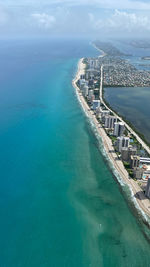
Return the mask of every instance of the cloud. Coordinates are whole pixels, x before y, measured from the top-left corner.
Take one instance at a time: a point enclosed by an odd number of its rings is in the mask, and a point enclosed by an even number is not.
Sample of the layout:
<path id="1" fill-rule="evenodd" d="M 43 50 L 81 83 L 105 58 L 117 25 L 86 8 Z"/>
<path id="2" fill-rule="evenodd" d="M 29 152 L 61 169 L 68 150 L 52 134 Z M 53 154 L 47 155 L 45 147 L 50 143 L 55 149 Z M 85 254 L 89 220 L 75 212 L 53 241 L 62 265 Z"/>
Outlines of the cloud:
<path id="1" fill-rule="evenodd" d="M 13 6 L 17 5 L 21 6 L 21 5 L 25 6 L 30 5 L 40 5 L 41 7 L 45 5 L 51 6 L 53 5 L 57 5 L 76 6 L 89 6 L 102 8 L 113 9 L 117 9 L 115 8 L 121 9 L 125 9 L 144 10 L 150 10 L 150 3 L 145 1 L 139 0 L 123 0 L 125 1 L 117 0 L 73 0 L 13 0 L 13 2 L 12 4 L 12 0 L 5 0 L 5 5 L 9 5 Z"/>
<path id="2" fill-rule="evenodd" d="M 90 13 L 89 14 L 89 19 L 94 30 L 97 31 L 101 30 L 109 32 L 115 32 L 113 31 L 120 33 L 120 32 L 125 33 L 129 33 L 133 32 L 134 34 L 138 31 L 143 33 L 144 31 L 146 32 L 150 31 L 150 17 L 145 15 L 141 15 L 124 11 L 115 10 L 113 14 L 112 15 L 107 17 L 108 18 L 100 19 L 95 17 L 94 14 Z"/>
<path id="3" fill-rule="evenodd" d="M 109 21 L 109 25 L 113 27 L 117 27 L 128 30 L 128 31 L 132 31 L 136 29 L 140 30 L 142 29 L 146 30 L 150 30 L 150 18 L 146 16 L 142 15 L 138 15 L 134 13 L 128 13 L 124 11 L 115 10 L 115 12 L 111 19 Z"/>
<path id="4" fill-rule="evenodd" d="M 55 17 L 51 15 L 44 13 L 33 13 L 31 16 L 38 27 L 46 29 L 51 29 L 54 25 L 56 21 Z"/>
<path id="5" fill-rule="evenodd" d="M 84 6 L 88 5 L 94 7 L 108 9 L 117 9 L 115 8 L 122 9 L 126 9 L 143 10 L 150 10 L 150 3 L 142 1 L 130 0 L 123 0 L 125 1 L 117 0 L 82 0 L 64 0 L 65 3 L 69 5 L 84 5 Z"/>
<path id="6" fill-rule="evenodd" d="M 5 3 L 1 4 L 2 10 L 0 7 L 0 33 L 22 35 L 27 34 L 32 35 L 37 34 L 47 34 L 50 32 L 56 35 L 71 35 L 98 36 L 101 32 L 104 36 L 113 33 L 118 34 L 118 36 L 129 33 L 133 33 L 133 37 L 136 33 L 140 33 L 142 37 L 146 33 L 150 34 L 150 3 L 141 1 L 143 0 L 124 0 L 126 1 L 115 0 L 50 0 L 27 0 L 13 0 L 13 5 L 11 0 L 5 0 Z"/>

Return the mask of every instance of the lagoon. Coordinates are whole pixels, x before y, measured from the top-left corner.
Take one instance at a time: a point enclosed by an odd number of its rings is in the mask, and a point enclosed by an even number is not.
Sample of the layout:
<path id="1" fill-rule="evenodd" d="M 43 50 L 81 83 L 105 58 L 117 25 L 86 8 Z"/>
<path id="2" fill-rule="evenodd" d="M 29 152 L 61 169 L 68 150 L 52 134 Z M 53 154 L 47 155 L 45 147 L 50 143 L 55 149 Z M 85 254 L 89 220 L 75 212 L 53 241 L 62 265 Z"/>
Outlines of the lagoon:
<path id="1" fill-rule="evenodd" d="M 149 118 L 150 114 L 150 106 L 149 102 L 150 96 L 150 88 L 148 87 L 133 87 L 129 88 L 125 87 L 116 88 L 110 87 L 112 88 L 105 88 L 105 91 L 104 96 L 106 100 L 112 107 L 115 110 L 121 115 L 132 123 L 135 128 L 141 133 L 145 135 L 146 140 L 150 143 L 150 122 Z"/>

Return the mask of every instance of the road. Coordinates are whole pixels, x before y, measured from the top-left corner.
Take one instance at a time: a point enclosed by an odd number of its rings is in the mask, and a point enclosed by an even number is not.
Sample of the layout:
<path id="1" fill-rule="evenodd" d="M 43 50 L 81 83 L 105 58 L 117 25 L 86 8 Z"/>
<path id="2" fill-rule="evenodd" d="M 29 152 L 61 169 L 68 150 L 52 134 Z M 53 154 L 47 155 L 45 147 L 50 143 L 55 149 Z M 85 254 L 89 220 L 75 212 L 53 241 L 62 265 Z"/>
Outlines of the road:
<path id="1" fill-rule="evenodd" d="M 147 152 L 149 155 L 150 153 L 150 148 L 138 135 L 123 119 L 117 114 L 109 108 L 106 104 L 103 99 L 103 95 L 102 91 L 103 85 L 103 64 L 101 67 L 101 71 L 100 86 L 100 100 L 103 105 L 111 112 L 122 122 L 126 125 L 125 126 L 129 132 L 133 135 Z"/>

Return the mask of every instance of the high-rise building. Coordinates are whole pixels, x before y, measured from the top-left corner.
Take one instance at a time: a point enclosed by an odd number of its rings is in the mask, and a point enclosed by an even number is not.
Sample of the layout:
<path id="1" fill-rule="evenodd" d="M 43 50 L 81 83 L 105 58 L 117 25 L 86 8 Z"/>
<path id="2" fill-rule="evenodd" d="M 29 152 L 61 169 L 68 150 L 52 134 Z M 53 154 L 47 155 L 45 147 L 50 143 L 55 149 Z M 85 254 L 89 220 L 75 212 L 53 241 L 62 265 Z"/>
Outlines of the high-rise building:
<path id="1" fill-rule="evenodd" d="M 94 60 L 90 59 L 89 63 L 90 67 L 90 69 L 94 68 L 95 63 Z"/>
<path id="2" fill-rule="evenodd" d="M 104 119 L 104 127 L 107 128 L 108 128 L 109 124 L 109 116 L 105 116 Z"/>
<path id="3" fill-rule="evenodd" d="M 109 115 L 110 113 L 110 111 L 108 110 L 102 110 L 101 112 L 101 116 L 104 117 Z"/>
<path id="4" fill-rule="evenodd" d="M 113 116 L 107 115 L 109 116 L 105 116 L 105 126 L 104 124 L 105 128 L 113 129 L 114 127 L 115 122 L 117 122 L 117 118 L 114 116 Z"/>
<path id="5" fill-rule="evenodd" d="M 86 84 L 86 80 L 84 79 L 80 79 L 79 82 L 80 87 L 84 86 Z"/>
<path id="6" fill-rule="evenodd" d="M 88 94 L 90 99 L 94 94 L 94 91 L 92 89 L 88 91 L 90 92 Z"/>
<path id="7" fill-rule="evenodd" d="M 134 168 L 133 173 L 134 178 L 138 179 L 142 179 L 144 171 L 143 168 L 137 167 L 138 168 Z"/>
<path id="8" fill-rule="evenodd" d="M 128 147 L 123 147 L 121 150 L 121 155 L 122 161 L 124 161 L 128 162 L 129 158 L 129 154 Z"/>
<path id="9" fill-rule="evenodd" d="M 145 194 L 149 199 L 150 197 L 150 178 L 148 178 L 146 189 Z"/>
<path id="10" fill-rule="evenodd" d="M 88 98 L 91 102 L 95 99 L 94 92 L 92 89 L 90 90 L 89 90 L 88 94 Z"/>
<path id="11" fill-rule="evenodd" d="M 91 79 L 88 81 L 88 84 L 91 88 L 94 84 L 94 81 L 95 80 Z"/>
<path id="12" fill-rule="evenodd" d="M 128 150 L 129 154 L 129 160 L 131 157 L 131 155 L 136 155 L 137 153 L 137 148 L 132 146 L 129 146 Z"/>
<path id="13" fill-rule="evenodd" d="M 121 157 L 123 161 L 125 161 L 129 162 L 131 158 L 131 155 L 136 155 L 137 153 L 137 149 L 134 147 L 130 146 L 128 147 L 122 147 L 121 152 Z"/>
<path id="14" fill-rule="evenodd" d="M 81 74 L 80 77 L 80 79 L 85 79 L 85 74 Z"/>
<path id="15" fill-rule="evenodd" d="M 130 164 L 131 168 L 135 168 L 139 167 L 140 161 L 140 157 L 135 155 L 131 155 L 131 159 Z"/>
<path id="16" fill-rule="evenodd" d="M 113 132 L 114 136 L 122 136 L 124 132 L 125 128 L 125 127 L 124 123 L 120 122 L 115 122 L 114 125 L 114 134 Z"/>
<path id="17" fill-rule="evenodd" d="M 84 85 L 82 89 L 83 94 L 86 98 L 88 95 L 88 90 L 90 88 L 86 85 Z"/>
<path id="18" fill-rule="evenodd" d="M 105 117 L 107 116 L 108 117 L 110 113 L 110 111 L 108 110 L 101 110 L 101 117 L 102 123 L 105 123 Z"/>
<path id="19" fill-rule="evenodd" d="M 122 148 L 126 148 L 124 147 L 128 148 L 129 147 L 130 139 L 131 138 L 127 137 L 121 136 L 122 137 L 117 137 L 117 141 L 116 145 L 117 151 L 121 152 Z"/>
<path id="20" fill-rule="evenodd" d="M 95 68 L 98 69 L 100 67 L 98 59 L 96 60 L 95 61 Z"/>
<path id="21" fill-rule="evenodd" d="M 100 108 L 100 100 L 93 100 L 93 110 L 97 110 L 95 109 Z"/>
<path id="22" fill-rule="evenodd" d="M 85 75 L 85 77 L 88 81 L 89 77 L 89 72 L 87 71 Z"/>
<path id="23" fill-rule="evenodd" d="M 98 109 L 97 107 L 95 112 L 97 117 L 98 117 L 99 119 L 100 115 L 101 110 L 99 106 Z"/>

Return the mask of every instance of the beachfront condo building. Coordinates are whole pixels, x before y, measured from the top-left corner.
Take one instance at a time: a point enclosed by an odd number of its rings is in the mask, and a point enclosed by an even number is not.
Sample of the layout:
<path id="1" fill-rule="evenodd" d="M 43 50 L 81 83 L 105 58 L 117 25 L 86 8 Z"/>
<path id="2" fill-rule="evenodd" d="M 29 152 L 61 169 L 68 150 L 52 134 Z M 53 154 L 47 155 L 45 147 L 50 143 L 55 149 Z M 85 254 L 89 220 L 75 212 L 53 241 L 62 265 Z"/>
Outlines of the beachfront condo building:
<path id="1" fill-rule="evenodd" d="M 126 148 L 124 147 L 128 148 L 129 147 L 130 139 L 129 137 L 121 136 L 122 137 L 117 137 L 117 141 L 116 145 L 117 151 L 121 152 L 122 148 Z"/>
<path id="2" fill-rule="evenodd" d="M 91 90 L 89 90 L 88 95 L 89 100 L 92 101 L 93 101 L 95 97 L 94 96 L 94 92 L 91 88 Z"/>
<path id="3" fill-rule="evenodd" d="M 98 69 L 100 68 L 99 60 L 97 58 L 95 61 L 95 68 Z"/>
<path id="4" fill-rule="evenodd" d="M 101 117 L 102 123 L 106 124 L 105 123 L 105 117 L 107 116 L 108 117 L 110 113 L 110 111 L 108 110 L 101 110 Z"/>
<path id="5" fill-rule="evenodd" d="M 93 79 L 89 79 L 88 81 L 88 85 L 89 87 L 93 87 L 94 85 L 94 80 Z"/>
<path id="6" fill-rule="evenodd" d="M 102 110 L 101 112 L 101 116 L 104 117 L 109 115 L 110 113 L 110 111 L 108 110 Z"/>
<path id="7" fill-rule="evenodd" d="M 137 154 L 137 150 L 136 147 L 128 146 L 130 147 L 123 147 L 121 151 L 121 157 L 123 161 L 129 162 L 131 158 L 131 155 L 136 155 Z"/>
<path id="8" fill-rule="evenodd" d="M 93 69 L 95 66 L 95 60 L 90 59 L 89 62 L 90 69 Z"/>
<path id="9" fill-rule="evenodd" d="M 85 79 L 85 74 L 81 74 L 80 77 L 81 81 L 83 79 Z"/>
<path id="10" fill-rule="evenodd" d="M 114 136 L 119 137 L 117 136 L 122 136 L 124 132 L 125 128 L 125 127 L 124 123 L 120 122 L 116 122 L 115 124 L 114 122 L 114 133 L 113 131 Z"/>
<path id="11" fill-rule="evenodd" d="M 138 168 L 134 168 L 133 171 L 133 177 L 137 179 L 142 179 L 144 171 L 143 168 L 137 167 Z"/>
<path id="12" fill-rule="evenodd" d="M 82 92 L 85 97 L 89 96 L 88 95 L 88 93 L 89 87 L 85 84 L 82 89 Z"/>
<path id="13" fill-rule="evenodd" d="M 150 178 L 148 178 L 148 180 L 145 194 L 146 196 L 146 197 L 150 198 Z"/>
<path id="14" fill-rule="evenodd" d="M 101 110 L 100 106 L 98 109 L 97 107 L 95 112 L 97 117 L 100 118 Z"/>
<path id="15" fill-rule="evenodd" d="M 80 88 L 86 84 L 86 80 L 85 79 L 81 79 L 80 78 L 79 83 Z"/>
<path id="16" fill-rule="evenodd" d="M 93 103 L 93 110 L 97 110 L 95 109 L 100 108 L 100 100 L 93 100 L 92 105 Z"/>
<path id="17" fill-rule="evenodd" d="M 135 168 L 139 167 L 140 161 L 140 157 L 136 155 L 131 155 L 131 157 L 130 164 L 131 168 Z"/>
<path id="18" fill-rule="evenodd" d="M 105 128 L 114 129 L 114 125 L 117 121 L 117 117 L 113 116 L 108 115 L 110 116 L 105 116 L 105 122 L 104 126 Z"/>

